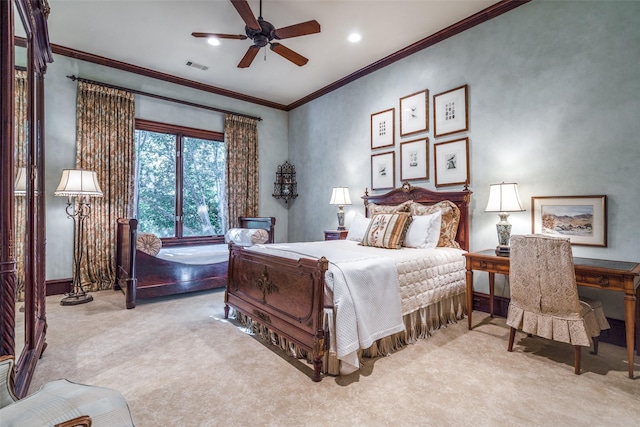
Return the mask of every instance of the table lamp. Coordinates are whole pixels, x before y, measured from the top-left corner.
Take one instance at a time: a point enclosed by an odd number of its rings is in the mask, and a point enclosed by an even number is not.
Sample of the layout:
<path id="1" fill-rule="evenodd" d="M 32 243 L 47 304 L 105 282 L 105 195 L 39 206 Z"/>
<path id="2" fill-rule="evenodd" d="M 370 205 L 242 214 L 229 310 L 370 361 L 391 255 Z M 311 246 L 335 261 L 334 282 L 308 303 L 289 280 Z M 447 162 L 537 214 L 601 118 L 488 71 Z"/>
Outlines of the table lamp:
<path id="1" fill-rule="evenodd" d="M 496 225 L 498 239 L 499 243 L 496 249 L 496 255 L 509 256 L 510 250 L 509 242 L 511 231 L 511 225 L 507 220 L 510 212 L 517 212 L 524 211 L 518 192 L 517 183 L 503 183 L 497 184 L 491 184 L 489 198 L 485 212 L 498 212 L 500 220 Z"/>
<path id="2" fill-rule="evenodd" d="M 17 196 L 26 196 L 27 185 L 26 168 L 24 167 L 20 167 L 17 174 L 14 185 L 14 194 Z"/>
<path id="3" fill-rule="evenodd" d="M 334 187 L 332 193 L 330 204 L 333 205 L 338 205 L 338 210 L 337 214 L 338 218 L 338 230 L 345 230 L 344 221 L 344 205 L 351 205 L 352 203 L 349 195 L 349 191 L 347 187 Z"/>

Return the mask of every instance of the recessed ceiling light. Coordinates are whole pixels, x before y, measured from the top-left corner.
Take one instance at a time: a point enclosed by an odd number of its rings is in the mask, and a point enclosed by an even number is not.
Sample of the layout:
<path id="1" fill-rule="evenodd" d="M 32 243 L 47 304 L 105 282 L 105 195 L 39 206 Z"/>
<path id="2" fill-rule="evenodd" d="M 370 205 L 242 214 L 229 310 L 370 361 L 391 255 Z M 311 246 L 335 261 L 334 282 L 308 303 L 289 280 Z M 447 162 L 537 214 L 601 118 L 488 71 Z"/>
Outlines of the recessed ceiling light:
<path id="1" fill-rule="evenodd" d="M 353 33 L 348 36 L 348 41 L 354 43 L 356 43 L 360 41 L 362 37 L 361 36 L 359 33 Z"/>
<path id="2" fill-rule="evenodd" d="M 207 39 L 207 42 L 211 45 L 216 46 L 220 45 L 220 41 L 219 39 L 214 37 L 211 37 Z"/>

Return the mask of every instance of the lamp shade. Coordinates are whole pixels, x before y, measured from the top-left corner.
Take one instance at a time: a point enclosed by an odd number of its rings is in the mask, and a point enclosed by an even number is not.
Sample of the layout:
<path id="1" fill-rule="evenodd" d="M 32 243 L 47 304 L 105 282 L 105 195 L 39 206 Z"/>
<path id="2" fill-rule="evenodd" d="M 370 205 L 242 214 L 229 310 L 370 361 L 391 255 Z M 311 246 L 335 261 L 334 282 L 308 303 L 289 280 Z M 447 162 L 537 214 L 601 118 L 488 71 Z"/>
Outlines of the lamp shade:
<path id="1" fill-rule="evenodd" d="M 79 196 L 102 197 L 103 195 L 97 180 L 97 176 L 95 171 L 91 171 L 78 169 L 64 169 L 62 175 L 60 182 L 54 194 L 56 196 Z"/>
<path id="2" fill-rule="evenodd" d="M 334 187 L 332 193 L 330 204 L 333 205 L 350 205 L 352 204 L 349 193 L 349 189 L 346 187 Z"/>
<path id="3" fill-rule="evenodd" d="M 18 170 L 14 185 L 14 191 L 15 195 L 22 196 L 26 195 L 26 187 L 27 185 L 26 168 L 21 166 Z"/>
<path id="4" fill-rule="evenodd" d="M 518 192 L 517 183 L 502 183 L 500 184 L 491 184 L 488 203 L 485 212 L 513 212 L 524 211 Z"/>

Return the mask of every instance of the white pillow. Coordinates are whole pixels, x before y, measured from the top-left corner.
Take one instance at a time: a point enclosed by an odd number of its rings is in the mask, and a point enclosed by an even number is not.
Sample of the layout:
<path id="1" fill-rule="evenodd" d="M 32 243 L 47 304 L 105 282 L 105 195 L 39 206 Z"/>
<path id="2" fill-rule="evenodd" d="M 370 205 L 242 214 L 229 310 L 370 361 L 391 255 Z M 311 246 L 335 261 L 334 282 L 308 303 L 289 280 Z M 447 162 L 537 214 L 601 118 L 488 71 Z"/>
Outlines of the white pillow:
<path id="1" fill-rule="evenodd" d="M 350 240 L 355 241 L 362 242 L 365 235 L 369 226 L 371 219 L 365 217 L 358 213 L 357 212 L 352 222 L 347 235 L 346 240 Z"/>
<path id="2" fill-rule="evenodd" d="M 230 228 L 225 235 L 225 242 L 227 243 L 232 242 L 240 246 L 251 246 L 255 244 L 262 244 L 269 240 L 269 234 L 267 230 L 263 229 Z"/>
<path id="3" fill-rule="evenodd" d="M 432 214 L 419 216 L 413 216 L 413 219 L 408 229 L 403 246 L 413 248 L 419 248 L 423 249 L 436 247 L 439 240 L 440 234 L 442 214 L 439 211 Z"/>

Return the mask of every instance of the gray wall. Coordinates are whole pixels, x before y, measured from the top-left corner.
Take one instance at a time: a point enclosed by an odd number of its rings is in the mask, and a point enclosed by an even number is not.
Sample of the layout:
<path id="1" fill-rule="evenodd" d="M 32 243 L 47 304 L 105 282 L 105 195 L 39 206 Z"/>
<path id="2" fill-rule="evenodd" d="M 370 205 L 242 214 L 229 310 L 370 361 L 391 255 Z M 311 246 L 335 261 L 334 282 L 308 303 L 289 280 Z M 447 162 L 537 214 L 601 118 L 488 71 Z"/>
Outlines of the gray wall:
<path id="1" fill-rule="evenodd" d="M 345 207 L 347 227 L 356 212 L 365 212 L 359 198 L 370 185 L 370 114 L 396 107 L 396 182 L 399 186 L 399 143 L 413 138 L 399 138 L 399 98 L 427 88 L 431 96 L 464 84 L 469 84 L 470 131 L 448 137 L 433 139 L 433 118 L 428 133 L 430 156 L 430 180 L 413 182 L 434 190 L 433 143 L 468 137 L 470 142 L 471 206 L 471 250 L 493 248 L 497 243 L 495 227 L 498 215 L 484 212 L 490 183 L 517 182 L 527 212 L 510 215 L 514 234 L 530 233 L 531 229 L 531 196 L 606 195 L 608 203 L 608 248 L 574 246 L 575 256 L 640 261 L 640 243 L 637 229 L 640 171 L 640 53 L 640 1 L 579 2 L 535 1 L 413 55 L 294 110 L 289 115 L 289 158 L 298 170 L 299 195 L 289 210 L 289 237 L 291 241 L 323 239 L 322 230 L 337 227 L 336 208 L 328 204 L 332 186 L 342 185 L 350 187 L 353 205 Z M 604 301 L 608 316 L 623 319 L 622 294 L 586 290 Z M 486 274 L 476 274 L 476 290 L 487 292 Z M 500 275 L 495 293 L 508 295 L 508 288 Z M 458 190 L 462 187 L 445 187 L 440 190 Z"/>
<path id="2" fill-rule="evenodd" d="M 260 215 L 277 217 L 276 241 L 285 241 L 287 237 L 288 212 L 285 205 L 271 196 L 277 166 L 288 159 L 288 114 L 285 112 L 207 93 L 58 55 L 54 55 L 54 61 L 48 68 L 45 79 L 46 140 L 45 144 L 46 166 L 45 174 L 47 221 L 47 237 L 46 274 L 47 280 L 66 279 L 72 276 L 73 222 L 65 216 L 66 198 L 54 197 L 53 193 L 60 179 L 62 169 L 75 167 L 76 84 L 65 76 L 73 74 L 85 78 L 126 87 L 165 96 L 261 117 L 263 121 L 259 122 L 258 129 L 260 168 Z M 156 121 L 215 131 L 223 131 L 223 114 L 142 96 L 136 96 L 136 117 Z"/>

